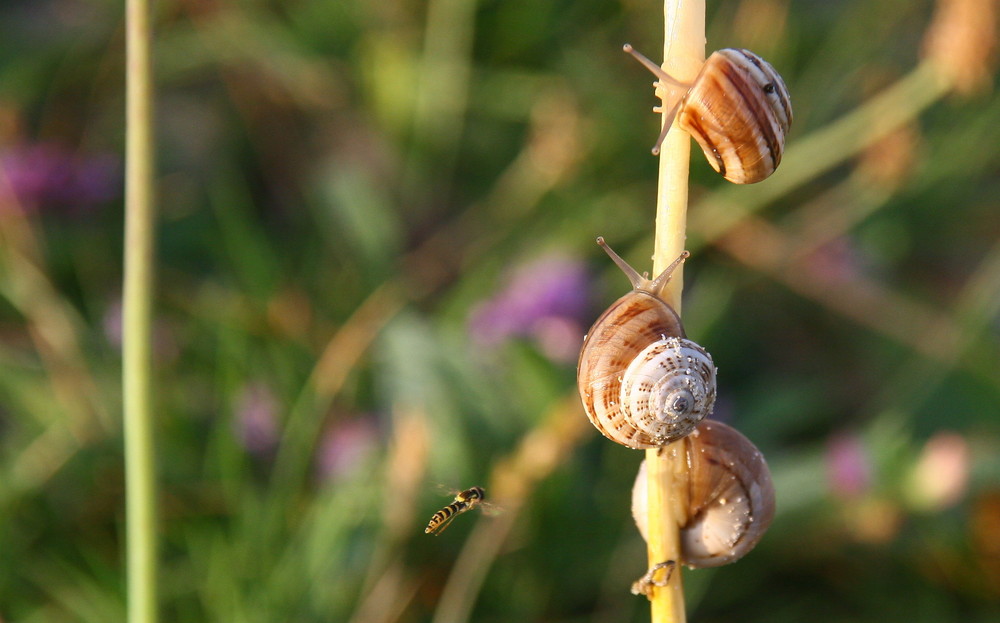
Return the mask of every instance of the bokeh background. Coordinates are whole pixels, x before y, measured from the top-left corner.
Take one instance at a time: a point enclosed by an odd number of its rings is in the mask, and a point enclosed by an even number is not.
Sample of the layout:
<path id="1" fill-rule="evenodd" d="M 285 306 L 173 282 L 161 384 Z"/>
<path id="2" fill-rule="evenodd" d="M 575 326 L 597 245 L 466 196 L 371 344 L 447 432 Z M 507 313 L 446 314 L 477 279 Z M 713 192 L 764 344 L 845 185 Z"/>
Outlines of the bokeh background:
<path id="1" fill-rule="evenodd" d="M 574 383 L 575 357 L 587 326 L 629 284 L 592 241 L 599 233 L 641 270 L 649 268 L 657 161 L 648 154 L 658 129 L 648 72 L 620 51 L 626 40 L 655 58 L 662 43 L 662 7 L 653 1 L 474 0 L 161 0 L 156 15 L 159 208 L 155 337 L 157 463 L 160 477 L 161 593 L 163 620 L 246 622 L 648 621 L 648 605 L 627 588 L 645 569 L 645 550 L 628 513 L 630 489 L 641 455 L 602 439 L 581 413 Z M 711 351 L 720 370 L 716 417 L 735 425 L 764 451 L 777 483 L 778 517 L 757 549 L 735 565 L 684 573 L 692 621 L 998 621 L 1000 613 L 1000 104 L 994 95 L 996 2 L 989 0 L 734 0 L 708 2 L 708 48 L 751 47 L 782 72 L 796 107 L 786 160 L 770 181 L 735 189 L 712 172 L 695 148 L 684 316 L 689 335 Z M 124 618 L 123 489 L 120 380 L 123 98 L 123 3 L 106 0 L 45 0 L 0 5 L 0 617 L 3 621 L 104 623 Z M 437 538 L 423 534 L 424 524 L 456 488 L 483 485 L 500 512 L 465 514 Z M 910 89 L 887 107 L 872 103 L 901 84 Z"/>

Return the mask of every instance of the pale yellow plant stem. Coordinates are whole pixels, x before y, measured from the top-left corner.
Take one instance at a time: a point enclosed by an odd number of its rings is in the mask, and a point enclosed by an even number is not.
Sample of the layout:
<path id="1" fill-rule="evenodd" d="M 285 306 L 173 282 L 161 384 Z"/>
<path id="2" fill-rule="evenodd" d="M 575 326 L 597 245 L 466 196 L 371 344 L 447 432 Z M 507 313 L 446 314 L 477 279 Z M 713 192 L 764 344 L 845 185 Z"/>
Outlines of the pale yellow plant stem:
<path id="1" fill-rule="evenodd" d="M 686 619 L 680 564 L 679 519 L 682 510 L 677 507 L 678 496 L 674 495 L 676 476 L 687 469 L 679 441 L 667 447 L 646 451 L 648 478 L 648 561 L 650 566 L 669 560 L 677 562 L 666 586 L 654 586 L 651 595 L 651 622 L 656 623 L 684 623 Z M 653 267 L 653 275 L 659 274 L 685 249 L 688 193 L 688 176 L 691 142 L 690 135 L 674 126 L 667 135 L 660 153 Z M 682 82 L 691 82 L 697 74 L 705 59 L 705 0 L 665 0 L 664 70 Z M 682 266 L 677 269 L 662 296 L 680 314 L 683 282 Z M 664 119 L 663 123 L 672 123 L 674 119 Z"/>
<path id="2" fill-rule="evenodd" d="M 156 489 L 152 424 L 151 367 L 151 336 L 154 216 L 151 43 L 150 8 L 148 0 L 128 0 L 126 4 L 126 32 L 127 50 L 125 225 L 123 312 L 123 424 L 125 440 L 128 623 L 154 623 L 157 619 L 157 583 Z"/>

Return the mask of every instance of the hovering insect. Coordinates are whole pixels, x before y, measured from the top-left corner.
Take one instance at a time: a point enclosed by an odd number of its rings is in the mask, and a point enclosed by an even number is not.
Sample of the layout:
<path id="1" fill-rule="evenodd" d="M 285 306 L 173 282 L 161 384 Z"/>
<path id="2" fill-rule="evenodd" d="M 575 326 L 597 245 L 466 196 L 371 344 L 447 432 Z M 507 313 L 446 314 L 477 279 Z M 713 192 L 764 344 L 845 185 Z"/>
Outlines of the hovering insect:
<path id="1" fill-rule="evenodd" d="M 425 533 L 441 534 L 455 517 L 484 503 L 485 492 L 481 487 L 475 486 L 456 493 L 454 501 L 435 513 L 430 520 L 426 528 Z"/>

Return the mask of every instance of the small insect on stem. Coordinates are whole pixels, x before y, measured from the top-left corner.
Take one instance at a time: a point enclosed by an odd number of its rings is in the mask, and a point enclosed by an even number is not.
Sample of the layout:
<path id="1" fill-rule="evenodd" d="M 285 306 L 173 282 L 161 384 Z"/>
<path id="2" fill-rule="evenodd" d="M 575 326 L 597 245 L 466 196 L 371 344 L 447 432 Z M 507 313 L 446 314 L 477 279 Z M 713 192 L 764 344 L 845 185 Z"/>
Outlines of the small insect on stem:
<path id="1" fill-rule="evenodd" d="M 631 593 L 635 595 L 645 595 L 651 598 L 654 586 L 663 587 L 668 584 L 676 564 L 674 560 L 668 560 L 654 565 L 640 578 L 633 583 L 631 589 Z M 662 569 L 666 569 L 661 580 L 656 580 L 656 574 Z"/>
<path id="2" fill-rule="evenodd" d="M 485 501 L 485 491 L 480 487 L 476 486 L 459 492 L 455 496 L 454 501 L 434 514 L 425 529 L 425 533 L 430 533 L 440 535 L 457 516 L 478 506 Z"/>

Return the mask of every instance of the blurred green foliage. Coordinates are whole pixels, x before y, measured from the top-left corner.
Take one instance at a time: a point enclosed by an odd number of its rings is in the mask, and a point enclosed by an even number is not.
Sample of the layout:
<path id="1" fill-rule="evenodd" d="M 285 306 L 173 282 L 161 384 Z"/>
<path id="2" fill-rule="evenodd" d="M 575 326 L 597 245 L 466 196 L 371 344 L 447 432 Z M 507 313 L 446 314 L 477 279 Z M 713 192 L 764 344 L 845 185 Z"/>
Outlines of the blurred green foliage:
<path id="1" fill-rule="evenodd" d="M 649 255 L 657 161 L 647 153 L 657 130 L 647 72 L 619 51 L 626 40 L 650 54 L 662 41 L 662 16 L 656 2 L 543 2 L 185 1 L 158 3 L 156 52 L 160 217 L 156 301 L 157 449 L 161 491 L 163 618 L 170 621 L 642 621 L 649 608 L 626 589 L 645 569 L 645 548 L 631 523 L 628 496 L 640 455 L 601 439 L 573 405 L 575 349 L 591 320 L 628 286 L 592 241 L 600 233 L 640 268 Z M 897 128 L 872 147 L 830 167 L 786 160 L 805 180 L 776 194 L 783 170 L 756 189 L 727 189 L 698 155 L 692 166 L 692 215 L 721 196 L 757 204 L 719 237 L 691 230 L 701 246 L 687 265 L 684 315 L 689 334 L 711 351 L 721 372 L 717 417 L 731 421 L 761 448 L 775 473 L 779 515 L 758 549 L 733 566 L 684 574 L 690 617 L 697 621 L 996 621 L 1000 615 L 1000 104 L 992 93 L 993 67 L 984 64 L 985 84 L 941 99 L 914 118 L 886 119 Z M 123 27 L 120 3 L 103 0 L 46 0 L 0 6 L 0 617 L 5 621 L 112 621 L 124 618 L 123 490 L 119 378 L 122 212 L 119 188 L 123 134 Z M 856 109 L 917 67 L 935 8 L 930 0 L 842 1 L 735 0 L 708 3 L 709 48 L 752 47 L 782 72 L 796 107 L 790 147 Z M 451 499 L 435 487 L 499 486 L 507 476 L 523 486 L 498 517 L 462 516 L 439 538 L 423 535 L 426 519 Z M 580 283 L 566 275 L 574 264 L 591 275 Z"/>

